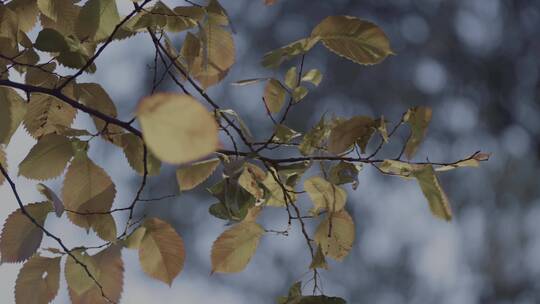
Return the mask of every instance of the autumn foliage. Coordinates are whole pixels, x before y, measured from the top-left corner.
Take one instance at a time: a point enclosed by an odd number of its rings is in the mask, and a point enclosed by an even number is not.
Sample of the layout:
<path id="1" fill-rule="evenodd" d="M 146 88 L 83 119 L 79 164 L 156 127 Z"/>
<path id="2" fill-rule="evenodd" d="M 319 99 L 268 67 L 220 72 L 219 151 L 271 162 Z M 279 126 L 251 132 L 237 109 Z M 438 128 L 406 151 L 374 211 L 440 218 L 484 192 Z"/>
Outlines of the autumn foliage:
<path id="1" fill-rule="evenodd" d="M 383 30 L 374 23 L 352 16 L 330 16 L 320 21 L 307 36 L 262 55 L 262 68 L 277 69 L 276 77 L 229 80 L 226 75 L 236 62 L 234 38 L 227 13 L 217 0 L 211 0 L 208 4 L 170 7 L 159 1 L 133 1 L 133 11 L 121 17 L 115 0 L 10 0 L 0 4 L 0 182 L 15 194 L 2 203 L 15 209 L 5 222 L 0 239 L 1 263 L 24 263 L 16 280 L 15 303 L 47 303 L 55 299 L 62 276 L 66 281 L 72 303 L 120 303 L 124 274 L 121 250 L 137 250 L 142 270 L 150 277 L 170 285 L 183 270 L 185 255 L 182 233 L 163 220 L 156 218 L 137 218 L 136 208 L 146 200 L 141 196 L 149 178 L 160 175 L 161 166 L 175 166 L 179 192 L 205 186 L 216 202 L 209 207 L 209 216 L 229 224 L 214 242 L 210 253 L 213 273 L 230 273 L 243 271 L 267 233 L 287 236 L 292 225 L 298 225 L 312 261 L 306 268 L 313 274 L 310 282 L 292 282 L 287 295 L 277 299 L 280 304 L 345 303 L 344 299 L 324 295 L 319 284 L 319 271 L 329 268 L 326 258 L 341 261 L 347 257 L 355 241 L 355 220 L 347 211 L 348 189 L 357 190 L 359 173 L 368 165 L 381 173 L 417 181 L 434 216 L 449 221 L 453 217 L 450 204 L 438 178 L 439 173 L 461 167 L 475 167 L 489 158 L 489 154 L 478 152 L 454 162 L 412 161 L 424 138 L 432 117 L 431 109 L 423 106 L 413 107 L 392 123 L 384 117 L 369 117 L 356 112 L 347 117 L 324 116 L 309 130 L 294 130 L 287 125 L 287 116 L 298 103 L 305 102 L 324 79 L 315 62 L 310 68 L 303 63 L 312 48 L 322 47 L 354 64 L 371 65 L 380 63 L 394 53 Z M 96 60 L 113 42 L 143 34 L 155 48 L 156 62 L 164 67 L 162 77 L 154 77 L 152 94 L 132 104 L 136 117 L 119 117 L 115 103 L 99 83 L 79 83 L 78 76 L 108 67 L 96 66 Z M 261 109 L 275 125 L 272 134 L 252 134 L 248 126 L 236 111 L 224 108 L 206 90 L 213 86 L 230 84 L 237 86 L 260 85 Z M 141 180 L 132 202 L 115 202 L 117 189 L 108 172 L 96 164 L 87 153 L 97 137 L 115 146 Z M 104 242 L 68 248 L 59 236 L 47 230 L 47 217 L 67 217 L 72 224 L 98 236 Z M 8 168 L 4 149 L 21 125 L 36 143 L 17 168 Z M 281 208 L 288 229 L 280 231 L 260 225 L 257 218 L 269 208 Z M 35 181 L 44 201 L 27 203 L 15 183 L 15 174 Z M 378 158 L 399 128 L 409 128 L 410 135 L 395 158 Z M 168 77 L 176 84 L 177 92 L 161 93 L 157 79 Z M 88 115 L 94 123 L 83 130 L 72 126 L 77 115 Z M 44 249 L 41 244 L 44 235 L 55 240 L 57 247 Z M 52 189 L 47 181 L 63 176 L 62 189 Z M 289 157 L 276 157 L 275 149 L 288 149 Z M 219 176 L 219 181 L 211 186 L 205 182 L 212 175 Z M 69 68 L 70 75 L 60 75 L 58 66 Z M 38 31 L 36 39 L 29 39 L 29 31 Z M 60 273 L 60 263 L 65 263 L 64 274 Z"/>

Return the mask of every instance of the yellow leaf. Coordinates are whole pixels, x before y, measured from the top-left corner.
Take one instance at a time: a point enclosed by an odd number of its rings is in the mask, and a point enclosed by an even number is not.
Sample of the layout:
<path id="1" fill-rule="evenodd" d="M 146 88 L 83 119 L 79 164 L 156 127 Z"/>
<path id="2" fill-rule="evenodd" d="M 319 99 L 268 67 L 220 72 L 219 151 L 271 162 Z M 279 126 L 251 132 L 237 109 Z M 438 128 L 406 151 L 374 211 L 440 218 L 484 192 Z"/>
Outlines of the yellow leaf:
<path id="1" fill-rule="evenodd" d="M 144 139 L 149 148 L 159 159 L 170 163 L 179 164 L 197 160 L 217 150 L 218 146 L 218 131 L 217 124 L 212 114 L 194 98 L 188 95 L 160 93 L 143 99 L 138 106 L 137 115 L 141 125 Z"/>
<path id="2" fill-rule="evenodd" d="M 212 22 L 206 22 L 199 33 L 200 45 L 198 55 L 194 60 L 190 67 L 190 71 L 193 76 L 205 89 L 220 82 L 225 77 L 235 61 L 235 47 L 233 38 L 231 33 L 220 26 Z"/>
<path id="3" fill-rule="evenodd" d="M 113 245 L 92 256 L 86 256 L 83 262 L 91 265 L 90 270 L 93 275 L 103 288 L 103 293 L 111 300 L 115 303 L 119 303 L 123 287 L 124 267 L 121 256 L 121 246 Z M 80 265 L 71 265 L 70 267 L 79 270 L 73 274 L 79 275 L 76 278 L 72 275 L 68 276 L 67 270 L 68 268 L 68 262 L 66 262 L 66 279 L 68 286 L 69 295 L 73 304 L 109 304 L 110 302 L 102 296 L 101 290 L 88 276 L 84 271 Z M 74 280 L 83 280 L 89 284 L 85 289 L 79 292 L 73 288 L 73 284 Z M 71 258 L 68 258 L 68 261 L 73 262 Z"/>
<path id="4" fill-rule="evenodd" d="M 95 282 L 92 279 L 81 265 L 76 262 L 78 261 L 85 265 L 88 270 L 96 279 L 99 275 L 99 270 L 94 260 L 85 251 L 79 250 L 75 250 L 70 253 L 77 259 L 75 260 L 70 256 L 66 259 L 64 272 L 67 284 L 70 291 L 79 294 L 83 293 L 90 289 Z"/>
<path id="5" fill-rule="evenodd" d="M 319 70 L 315 69 L 312 69 L 305 74 L 303 76 L 301 79 L 301 81 L 305 82 L 309 82 L 316 86 L 317 86 L 321 83 L 323 76 L 321 72 Z"/>
<path id="6" fill-rule="evenodd" d="M 334 213 L 330 213 L 320 224 L 317 229 L 314 237 L 317 244 L 322 248 L 324 255 L 332 258 L 341 262 L 349 253 L 353 244 L 355 236 L 355 228 L 353 220 L 346 210 L 342 209 L 341 211 Z"/>
<path id="7" fill-rule="evenodd" d="M 415 107 L 409 110 L 405 116 L 403 120 L 410 124 L 411 130 L 411 134 L 405 148 L 405 154 L 408 159 L 412 158 L 416 152 L 419 146 L 424 139 L 427 131 L 428 126 L 431 120 L 432 114 L 431 108 L 421 106 Z"/>
<path id="8" fill-rule="evenodd" d="M 309 268 L 312 269 L 320 268 L 323 269 L 328 269 L 328 265 L 325 258 L 323 251 L 320 245 L 318 247 L 317 245 L 317 250 L 313 258 Z"/>
<path id="9" fill-rule="evenodd" d="M 290 68 L 289 69 L 286 73 L 285 78 L 285 83 L 288 88 L 293 89 L 297 86 L 298 80 L 298 75 L 297 68 L 294 66 Z"/>
<path id="10" fill-rule="evenodd" d="M 130 166 L 140 175 L 144 175 L 144 152 L 143 141 L 138 137 L 131 133 L 127 133 L 121 135 L 120 139 L 124 154 Z M 158 175 L 160 171 L 161 166 L 161 162 L 153 155 L 151 151 L 147 151 L 147 165 L 148 175 L 153 176 Z"/>
<path id="11" fill-rule="evenodd" d="M 306 97 L 309 92 L 309 91 L 306 87 L 302 86 L 298 86 L 293 90 L 292 94 L 294 102 L 296 103 L 300 101 Z"/>
<path id="12" fill-rule="evenodd" d="M 220 163 L 220 159 L 216 158 L 194 163 L 181 168 L 176 171 L 176 175 L 178 184 L 181 191 L 191 190 L 209 178 L 216 169 Z"/>
<path id="13" fill-rule="evenodd" d="M 449 221 L 452 219 L 452 213 L 449 201 L 444 191 L 441 186 L 433 168 L 431 165 L 421 165 L 414 168 L 413 175 L 417 180 L 420 187 L 429 204 L 432 214 L 439 218 Z"/>
<path id="14" fill-rule="evenodd" d="M 329 140 L 328 147 L 329 151 L 335 154 L 339 154 L 348 150 L 353 144 L 358 143 L 363 153 L 364 152 L 368 142 L 374 132 L 375 122 L 372 118 L 364 116 L 357 116 L 339 123 L 331 130 Z"/>
<path id="15" fill-rule="evenodd" d="M 390 43 L 386 35 L 379 27 L 372 23 L 355 17 L 347 16 L 329 16 L 316 26 L 312 32 L 311 36 L 320 38 L 323 44 L 331 51 L 356 63 L 366 65 L 377 64 L 393 53 L 390 47 Z"/>
<path id="16" fill-rule="evenodd" d="M 24 119 L 24 125 L 29 133 L 35 138 L 38 138 L 46 134 L 55 133 L 59 130 L 59 126 L 68 127 L 72 124 L 77 112 L 75 109 L 59 100 L 54 97 L 45 94 L 35 93 L 31 95 L 31 96 Z"/>
<path id="17" fill-rule="evenodd" d="M 0 112 L 0 144 L 8 144 L 13 134 L 19 126 L 25 115 L 27 106 L 19 94 L 14 90 L 10 88 L 4 87 L 0 87 L 0 109 L 2 109 Z"/>
<path id="18" fill-rule="evenodd" d="M 286 95 L 286 91 L 278 80 L 274 79 L 270 79 L 267 83 L 265 87 L 264 94 L 264 101 L 268 108 L 271 113 L 279 113 L 282 108 L 284 104 Z"/>
<path id="19" fill-rule="evenodd" d="M 183 241 L 180 236 L 176 233 L 175 229 L 167 223 L 157 218 L 150 218 L 144 222 L 143 226 L 146 230 L 139 247 L 139 258 L 141 266 L 145 273 L 151 277 L 167 284 L 171 285 L 174 279 L 182 270 L 185 258 L 185 254 Z"/>
<path id="20" fill-rule="evenodd" d="M 117 111 L 116 107 L 114 103 L 107 93 L 99 84 L 93 83 L 81 83 L 76 85 L 79 90 L 81 101 L 87 106 L 93 109 L 101 112 L 109 116 L 113 117 L 117 117 Z M 91 117 L 94 121 L 97 130 L 102 131 L 106 125 L 105 121 L 95 117 Z"/>
<path id="21" fill-rule="evenodd" d="M 439 172 L 452 170 L 457 168 L 468 167 L 478 167 L 481 161 L 485 161 L 489 160 L 491 154 L 489 153 L 477 152 L 468 159 L 463 160 L 453 164 L 445 165 L 435 168 L 435 171 Z"/>
<path id="22" fill-rule="evenodd" d="M 250 163 L 244 163 L 244 169 L 238 180 L 239 185 L 242 187 L 257 199 L 262 199 L 264 196 L 264 188 L 261 187 L 260 183 L 262 183 L 266 177 L 266 173 L 262 169 L 255 165 Z"/>
<path id="23" fill-rule="evenodd" d="M 211 254 L 212 266 L 212 272 L 231 273 L 242 271 L 247 265 L 255 252 L 261 237 L 266 231 L 258 224 L 251 221 L 246 222 L 242 222 L 230 228 L 224 232 L 214 241 Z"/>
<path id="24" fill-rule="evenodd" d="M 296 201 L 296 195 L 293 188 L 288 185 L 283 185 L 283 187 L 276 180 L 272 174 L 268 173 L 263 183 L 267 191 L 266 198 L 266 205 L 268 206 L 281 207 L 285 207 L 287 202 L 285 194 L 291 200 L 287 203 L 292 203 Z M 289 190 L 287 195 L 283 190 L 284 186 L 286 190 Z M 277 178 L 278 173 L 275 173 Z"/>
<path id="25" fill-rule="evenodd" d="M 269 68 L 276 68 L 280 66 L 284 61 L 289 60 L 299 55 L 307 53 L 308 51 L 316 45 L 319 40 L 319 37 L 308 37 L 293 42 L 278 49 L 269 52 L 264 55 L 262 62 L 262 66 Z"/>
<path id="26" fill-rule="evenodd" d="M 31 257 L 39 247 L 41 243 L 43 235 L 43 231 L 38 227 L 19 209 L 9 215 L 6 220 L 0 238 L 0 244 L 1 262 L 13 263 L 23 261 Z M 44 202 L 26 205 L 25 208 L 30 215 L 40 224 L 43 226 L 45 222 L 48 213 L 52 211 L 52 205 L 48 202 Z"/>
<path id="27" fill-rule="evenodd" d="M 80 11 L 80 7 L 74 4 L 73 0 L 37 0 L 38 7 L 42 14 L 40 18 L 43 28 L 52 28 L 65 35 L 73 34 L 75 30 L 75 24 Z"/>
<path id="28" fill-rule="evenodd" d="M 39 139 L 37 143 L 30 151 L 23 161 L 19 165 L 19 174 L 30 179 L 45 180 L 57 177 L 62 173 L 70 160 L 73 156 L 73 151 L 71 141 L 66 137 L 54 134 L 48 134 Z"/>
<path id="29" fill-rule="evenodd" d="M 146 232 L 146 228 L 142 226 L 140 226 L 134 230 L 126 239 L 124 242 L 124 246 L 127 248 L 132 249 L 139 249 L 141 243 L 144 236 Z"/>
<path id="30" fill-rule="evenodd" d="M 97 215 L 92 215 L 90 220 L 92 223 L 92 228 L 100 238 L 106 241 L 110 241 L 111 242 L 115 240 L 117 236 L 117 229 L 116 224 L 114 218 L 111 214 L 95 214 Z"/>
<path id="31" fill-rule="evenodd" d="M 344 208 L 347 198 L 347 194 L 345 190 L 340 187 L 330 183 L 320 176 L 315 176 L 308 179 L 304 182 L 304 188 L 313 203 L 314 207 L 308 212 L 313 215 L 318 215 L 323 211 L 336 212 L 341 210 Z"/>
<path id="32" fill-rule="evenodd" d="M 39 304 L 51 302 L 56 296 L 59 288 L 60 274 L 60 257 L 54 258 L 40 257 L 42 256 L 35 255 L 26 262 L 20 270 L 15 285 L 15 302 L 25 304 Z"/>
<path id="33" fill-rule="evenodd" d="M 101 212 L 105 212 L 109 211 L 113 203 L 116 192 L 115 186 L 108 174 L 85 155 L 83 154 L 75 157 L 68 169 L 65 178 L 62 193 L 65 208 L 69 210 L 84 213 Z M 87 229 L 93 226 L 93 216 L 68 213 L 68 218 L 76 225 Z"/>
<path id="34" fill-rule="evenodd" d="M 6 6 L 16 13 L 19 21 L 19 29 L 24 32 L 28 32 L 35 26 L 39 12 L 36 2 L 36 0 L 12 0 Z"/>
<path id="35" fill-rule="evenodd" d="M 388 159 L 383 161 L 383 162 L 379 167 L 379 168 L 383 173 L 393 175 L 397 175 L 404 178 L 410 178 L 413 171 L 413 165 L 412 165 L 408 163 L 395 160 L 390 160 Z"/>

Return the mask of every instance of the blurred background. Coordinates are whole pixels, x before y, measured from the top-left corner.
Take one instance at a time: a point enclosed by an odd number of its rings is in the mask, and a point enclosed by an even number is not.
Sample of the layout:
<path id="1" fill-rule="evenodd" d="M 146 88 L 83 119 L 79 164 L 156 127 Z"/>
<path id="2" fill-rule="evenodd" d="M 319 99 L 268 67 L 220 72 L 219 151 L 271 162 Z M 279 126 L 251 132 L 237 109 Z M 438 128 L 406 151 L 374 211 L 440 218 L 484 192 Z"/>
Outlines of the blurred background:
<path id="1" fill-rule="evenodd" d="M 352 15 L 375 22 L 387 33 L 396 55 L 375 66 L 360 66 L 338 57 L 319 46 L 306 56 L 305 69 L 318 68 L 325 74 L 322 84 L 292 110 L 287 123 L 299 132 L 307 131 L 325 113 L 348 117 L 355 115 L 382 116 L 394 123 L 413 105 L 430 105 L 433 109 L 433 118 L 426 141 L 417 155 L 417 160 L 454 161 L 480 150 L 493 153 L 490 160 L 477 169 L 461 169 L 442 174 L 441 181 L 452 203 L 454 220 L 448 223 L 433 218 L 416 183 L 381 175 L 368 166 L 361 172 L 358 190 L 349 189 L 347 208 L 357 224 L 357 237 L 352 252 L 343 263 L 330 262 L 330 269 L 321 273 L 324 293 L 346 298 L 349 303 L 523 303 L 540 303 L 540 186 L 539 180 L 540 84 L 540 1 L 464 0 L 447 1 L 439 0 L 330 0 L 326 1 L 278 0 L 274 6 L 265 7 L 262 0 L 222 0 L 236 31 L 237 63 L 223 83 L 208 91 L 223 108 L 233 108 L 241 114 L 254 134 L 264 140 L 273 129 L 262 104 L 262 85 L 235 87 L 229 84 L 240 79 L 271 76 L 280 77 L 295 61 L 287 62 L 280 71 L 264 70 L 259 63 L 265 52 L 309 35 L 312 28 L 328 15 Z M 311 259 L 297 226 L 288 237 L 270 234 L 264 237 L 255 256 L 244 272 L 232 275 L 210 274 L 210 250 L 213 240 L 226 228 L 224 222 L 208 214 L 208 207 L 214 201 L 204 188 L 213 184 L 212 179 L 196 190 L 162 202 L 141 204 L 138 215 L 157 216 L 173 223 L 186 242 L 187 258 L 184 270 L 170 288 L 145 276 L 139 266 L 136 252 L 125 250 L 123 254 L 126 264 L 123 303 L 212 303 L 217 300 L 225 304 L 272 303 L 296 281 L 310 279 L 306 271 Z M 132 39 L 113 43 L 98 60 L 98 72 L 79 80 L 100 82 L 119 105 L 121 119 L 129 119 L 139 99 L 150 92 L 153 47 L 147 35 L 139 35 Z M 91 147 L 92 159 L 108 170 L 119 190 L 114 206 L 126 206 L 134 196 L 139 178 L 129 167 L 121 152 L 104 141 Z M 50 217 L 47 224 L 72 246 L 101 244 L 97 238 L 67 224 L 67 220 Z M 173 167 L 165 167 L 160 177 L 151 177 L 145 198 L 178 193 Z M 34 143 L 21 127 L 7 150 L 11 175 L 16 176 L 16 167 Z M 20 265 L 1 265 L 0 303 L 12 303 L 15 278 Z M 262 221 L 267 229 L 285 229 L 288 220 L 284 211 L 276 210 L 264 214 Z M 1 221 L 15 209 L 16 204 L 7 186 L 0 187 Z M 32 181 L 20 177 L 16 179 L 25 201 L 41 200 Z M 382 152 L 381 157 L 395 157 L 406 136 L 403 132 Z M 68 303 L 64 281 L 55 303 Z M 90 119 L 80 113 L 75 124 L 88 127 Z M 61 178 L 47 183 L 52 189 L 61 190 Z M 125 13 L 130 9 L 129 1 L 119 1 Z M 160 90 L 176 91 L 172 84 L 166 83 Z M 184 1 L 164 1 L 172 6 L 181 5 Z M 117 215 L 118 225 L 122 224 L 123 215 Z M 45 247 L 54 243 L 45 239 Z"/>

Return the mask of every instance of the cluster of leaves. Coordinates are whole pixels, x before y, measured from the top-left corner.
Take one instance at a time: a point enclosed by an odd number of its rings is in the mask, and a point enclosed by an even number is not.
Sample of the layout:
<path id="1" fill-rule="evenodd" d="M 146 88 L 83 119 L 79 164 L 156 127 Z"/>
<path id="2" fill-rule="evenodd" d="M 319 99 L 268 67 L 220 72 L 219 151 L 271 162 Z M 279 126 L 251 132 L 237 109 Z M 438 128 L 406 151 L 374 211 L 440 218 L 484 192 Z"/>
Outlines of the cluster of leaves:
<path id="1" fill-rule="evenodd" d="M 293 222 L 298 222 L 313 261 L 307 266 L 313 273 L 313 295 L 302 296 L 300 281 L 292 285 L 288 295 L 277 300 L 280 304 L 345 303 L 343 299 L 325 296 L 318 285 L 318 271 L 329 268 L 326 258 L 341 261 L 350 253 L 355 237 L 354 219 L 346 210 L 348 183 L 356 190 L 363 165 L 370 165 L 382 173 L 417 180 L 434 216 L 447 220 L 452 218 L 450 205 L 437 177 L 437 172 L 468 166 L 475 167 L 490 156 L 479 152 L 453 163 L 411 162 L 425 136 L 432 114 L 429 108 L 420 106 L 409 109 L 388 133 L 385 117 L 324 117 L 311 129 L 303 133 L 286 126 L 287 115 L 295 105 L 306 100 L 310 91 L 322 83 L 323 75 L 316 67 L 304 72 L 304 57 L 319 43 L 335 54 L 361 65 L 377 64 L 393 53 L 388 38 L 377 25 L 353 16 L 330 16 L 320 22 L 309 36 L 267 53 L 261 62 L 265 68 L 279 68 L 286 62 L 297 59 L 299 64 L 287 68 L 282 78 L 256 78 L 234 82 L 238 86 L 266 83 L 261 95 L 265 110 L 276 127 L 265 141 L 257 141 L 235 110 L 221 108 L 205 90 L 222 82 L 235 62 L 235 45 L 228 15 L 218 1 L 212 0 L 206 6 L 194 5 L 171 8 L 159 1 L 134 1 L 132 12 L 121 18 L 115 0 L 88 0 L 82 5 L 72 0 L 13 0 L 0 5 L 0 182 L 9 185 L 19 206 L 6 220 L 0 239 L 1 263 L 25 262 L 16 281 L 15 303 L 48 303 L 55 298 L 59 285 L 61 259 L 65 261 L 64 273 L 72 303 L 118 303 L 122 292 L 124 267 L 121 256 L 122 248 L 138 250 L 141 267 L 149 276 L 170 285 L 183 268 L 185 257 L 183 240 L 172 226 L 158 218 L 135 219 L 135 207 L 146 200 L 141 197 L 149 177 L 159 175 L 162 163 L 178 166 L 177 177 L 180 191 L 188 191 L 202 184 L 212 175 L 220 174 L 220 180 L 207 189 L 218 201 L 209 207 L 210 214 L 230 225 L 214 242 L 211 253 L 212 272 L 230 273 L 245 270 L 264 234 L 273 233 L 287 236 Z M 121 121 L 114 102 L 99 83 L 77 83 L 78 76 L 96 71 L 95 61 L 112 41 L 128 38 L 137 34 L 147 34 L 156 49 L 152 94 L 139 102 L 134 119 Z M 91 159 L 87 151 L 95 138 L 101 138 L 122 150 L 130 166 L 141 178 L 140 187 L 129 206 L 113 208 L 117 188 L 108 173 Z M 14 182 L 9 176 L 4 149 L 20 124 L 37 142 L 18 167 L 18 175 L 37 181 L 43 202 L 24 204 Z M 104 241 L 102 245 L 67 248 L 59 237 L 46 230 L 46 218 L 52 213 L 59 217 L 66 216 L 72 224 L 95 234 Z M 395 159 L 377 159 L 377 155 L 402 125 L 409 125 L 410 136 Z M 256 222 L 266 208 L 280 208 L 286 211 L 287 229 L 282 231 L 267 229 Z M 153 93 L 167 75 L 175 82 L 181 93 Z M 72 128 L 75 117 L 81 112 L 91 116 L 94 126 L 87 129 Z M 63 185 L 60 196 L 43 182 L 63 175 Z M 298 155 L 287 158 L 274 158 L 270 151 L 292 147 Z M 58 248 L 40 248 L 44 234 L 57 242 Z M 116 212 L 129 214 L 122 228 L 118 231 Z M 66 76 L 55 72 L 58 65 L 73 69 L 74 73 Z M 313 204 L 307 212 L 299 199 L 304 194 Z M 26 34 L 38 25 L 42 26 L 33 42 Z M 157 78 L 158 58 L 165 69 L 162 76 Z M 14 72 L 22 75 L 24 83 L 12 81 Z M 196 97 L 200 96 L 213 110 L 208 110 Z M 220 142 L 220 132 L 226 135 L 229 143 Z M 375 136 L 380 138 L 379 144 L 370 144 Z M 184 39 L 177 49 L 179 36 Z"/>

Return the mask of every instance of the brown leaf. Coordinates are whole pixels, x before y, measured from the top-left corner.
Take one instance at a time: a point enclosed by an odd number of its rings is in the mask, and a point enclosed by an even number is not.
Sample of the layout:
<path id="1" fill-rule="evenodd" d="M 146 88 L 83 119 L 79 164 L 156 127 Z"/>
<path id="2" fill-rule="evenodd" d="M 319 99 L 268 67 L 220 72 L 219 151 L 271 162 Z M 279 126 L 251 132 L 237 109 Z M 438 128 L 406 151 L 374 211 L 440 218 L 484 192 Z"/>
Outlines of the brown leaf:
<path id="1" fill-rule="evenodd" d="M 142 227 L 146 228 L 146 232 L 139 246 L 139 258 L 141 266 L 145 272 L 151 277 L 171 285 L 174 279 L 182 271 L 185 258 L 185 254 L 183 241 L 174 228 L 164 221 L 156 218 L 150 218 L 145 221 Z"/>
<path id="2" fill-rule="evenodd" d="M 56 296 L 59 288 L 60 274 L 60 265 L 61 257 L 53 258 L 42 257 L 37 255 L 35 255 L 26 262 L 20 270 L 15 285 L 15 302 L 22 304 L 41 304 L 51 302 Z"/>
<path id="3" fill-rule="evenodd" d="M 96 271 L 96 280 L 102 285 L 104 294 L 115 303 L 119 303 L 123 289 L 124 271 L 124 267 L 121 255 L 121 246 L 117 245 L 113 245 L 90 257 L 94 263 Z M 91 287 L 79 295 L 70 288 L 69 289 L 69 295 L 73 304 L 110 304 L 102 295 L 101 291 L 97 285 L 94 282 Z M 76 267 L 81 267 L 80 265 L 76 265 Z"/>
<path id="4" fill-rule="evenodd" d="M 77 155 L 74 159 L 69 167 L 65 177 L 62 193 L 64 204 L 66 209 L 83 213 L 102 212 L 106 212 L 110 210 L 116 194 L 115 186 L 108 174 L 85 155 Z M 76 225 L 88 229 L 93 225 L 92 216 L 68 213 L 69 219 Z"/>
<path id="5" fill-rule="evenodd" d="M 21 209 L 18 209 L 9 215 L 5 222 L 0 239 L 0 244 L 1 262 L 13 263 L 23 261 L 31 257 L 39 247 L 41 243 L 43 235 L 43 231 L 38 227 L 23 213 Z M 52 207 L 50 202 L 43 202 L 26 205 L 25 208 L 32 218 L 34 218 L 40 225 L 44 225 L 48 213 L 52 211 Z"/>

